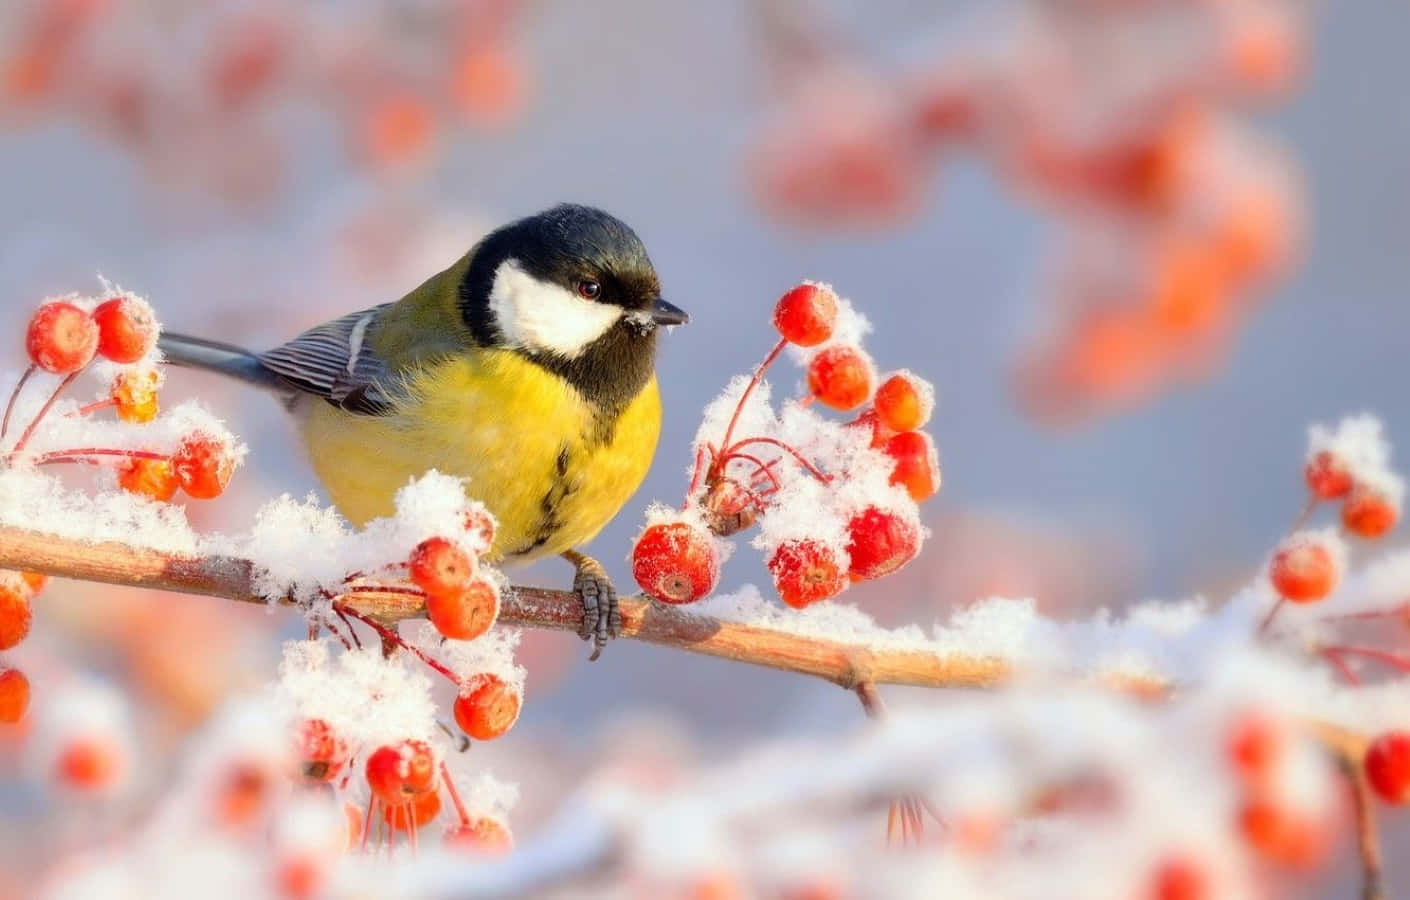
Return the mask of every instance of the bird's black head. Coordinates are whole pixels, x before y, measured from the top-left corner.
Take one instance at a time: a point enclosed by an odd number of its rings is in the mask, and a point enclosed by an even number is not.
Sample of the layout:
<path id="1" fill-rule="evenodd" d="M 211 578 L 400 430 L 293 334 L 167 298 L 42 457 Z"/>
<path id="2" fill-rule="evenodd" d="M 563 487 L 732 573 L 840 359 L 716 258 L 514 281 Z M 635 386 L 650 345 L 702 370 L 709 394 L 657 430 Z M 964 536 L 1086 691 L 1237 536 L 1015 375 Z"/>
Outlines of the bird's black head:
<path id="1" fill-rule="evenodd" d="M 640 239 L 624 222 L 600 210 L 580 205 L 564 204 L 504 226 L 488 235 L 473 251 L 458 292 L 460 311 L 477 344 L 514 349 L 567 379 L 589 399 L 608 409 L 623 407 L 650 380 L 658 326 L 686 323 L 685 313 L 661 299 L 659 279 Z"/>

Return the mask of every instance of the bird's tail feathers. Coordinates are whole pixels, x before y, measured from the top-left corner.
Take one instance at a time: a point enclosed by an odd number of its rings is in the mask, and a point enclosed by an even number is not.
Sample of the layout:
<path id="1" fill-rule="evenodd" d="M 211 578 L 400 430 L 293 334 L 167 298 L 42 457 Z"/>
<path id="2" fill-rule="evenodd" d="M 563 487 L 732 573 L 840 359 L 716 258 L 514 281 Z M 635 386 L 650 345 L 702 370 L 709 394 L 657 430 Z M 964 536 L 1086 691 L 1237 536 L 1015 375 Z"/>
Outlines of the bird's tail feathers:
<path id="1" fill-rule="evenodd" d="M 233 345 L 175 333 L 162 333 L 158 346 L 168 362 L 176 365 L 212 371 L 257 387 L 284 395 L 291 393 L 289 385 L 268 369 L 263 366 L 256 355 Z"/>

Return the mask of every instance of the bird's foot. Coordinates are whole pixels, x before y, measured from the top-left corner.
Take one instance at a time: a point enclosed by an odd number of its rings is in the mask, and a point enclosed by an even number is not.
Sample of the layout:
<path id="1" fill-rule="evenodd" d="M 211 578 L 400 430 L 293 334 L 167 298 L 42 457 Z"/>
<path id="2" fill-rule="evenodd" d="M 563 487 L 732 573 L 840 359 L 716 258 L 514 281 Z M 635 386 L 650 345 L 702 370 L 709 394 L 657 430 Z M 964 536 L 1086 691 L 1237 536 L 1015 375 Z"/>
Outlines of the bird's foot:
<path id="1" fill-rule="evenodd" d="M 590 661 L 598 659 L 610 638 L 615 638 L 620 635 L 622 623 L 617 594 L 602 565 L 593 558 L 579 552 L 570 550 L 561 555 L 576 567 L 574 590 L 582 603 L 584 615 L 578 634 L 584 640 L 593 639 L 594 648 L 590 656 Z"/>

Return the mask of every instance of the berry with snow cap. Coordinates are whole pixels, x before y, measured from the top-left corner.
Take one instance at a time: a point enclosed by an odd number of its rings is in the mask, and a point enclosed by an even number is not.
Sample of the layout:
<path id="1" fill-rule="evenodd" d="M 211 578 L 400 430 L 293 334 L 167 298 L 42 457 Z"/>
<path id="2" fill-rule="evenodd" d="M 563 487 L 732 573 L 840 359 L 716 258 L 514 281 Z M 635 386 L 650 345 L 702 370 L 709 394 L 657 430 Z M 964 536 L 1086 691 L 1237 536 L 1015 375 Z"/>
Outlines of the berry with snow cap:
<path id="1" fill-rule="evenodd" d="M 793 539 L 781 543 L 769 557 L 767 564 L 780 597 L 789 606 L 800 609 L 836 596 L 846 589 L 849 583 L 847 562 L 835 549 L 820 541 L 808 539 Z"/>
<path id="2" fill-rule="evenodd" d="M 831 337 L 838 313 L 837 295 L 828 286 L 810 283 L 803 283 L 785 293 L 776 304 L 773 321 L 783 339 L 799 347 L 812 347 L 822 343 Z"/>
<path id="3" fill-rule="evenodd" d="M 720 559 L 710 534 L 699 526 L 683 521 L 652 524 L 638 537 L 632 552 L 632 569 L 634 578 L 644 591 L 657 600 L 673 604 L 685 604 L 697 601 L 710 593 L 718 582 Z"/>
<path id="4" fill-rule="evenodd" d="M 469 678 L 454 702 L 453 712 L 456 722 L 465 734 L 474 740 L 490 740 L 505 734 L 518 718 L 522 699 L 517 688 L 494 674 L 482 673 Z"/>
<path id="5" fill-rule="evenodd" d="M 934 403 L 934 389 L 929 383 L 909 372 L 903 371 L 888 376 L 877 389 L 873 402 L 873 406 L 880 421 L 890 430 L 896 432 L 915 431 L 925 426 L 930 418 Z"/>
<path id="6" fill-rule="evenodd" d="M 808 365 L 807 378 L 810 393 L 822 403 L 838 411 L 848 411 L 861 406 L 871 394 L 874 380 L 873 367 L 869 358 L 857 347 L 846 345 L 828 346 L 816 355 Z"/>
<path id="7" fill-rule="evenodd" d="M 854 580 L 869 580 L 883 577 L 895 572 L 915 557 L 919 550 L 921 535 L 919 527 L 908 517 L 898 512 L 870 505 L 848 521 L 848 551 L 850 559 L 849 573 Z"/>
<path id="8" fill-rule="evenodd" d="M 229 443 L 211 435 L 198 432 L 187 436 L 181 442 L 172 459 L 182 490 L 194 499 L 213 499 L 223 493 L 233 474 L 235 463 L 234 452 Z"/>
<path id="9" fill-rule="evenodd" d="M 427 617 L 442 635 L 453 640 L 471 641 L 483 635 L 494 625 L 499 613 L 500 599 L 498 587 L 486 577 L 477 574 L 459 591 L 452 593 L 429 593 L 427 599 Z"/>
<path id="10" fill-rule="evenodd" d="M 1294 603 L 1312 603 L 1323 599 L 1337 587 L 1344 565 L 1345 547 L 1335 535 L 1327 532 L 1299 532 L 1286 539 L 1274 554 L 1270 562 L 1268 572 L 1271 583 L 1280 596 Z"/>
<path id="11" fill-rule="evenodd" d="M 89 312 L 68 301 L 51 301 L 41 305 L 29 322 L 26 335 L 26 348 L 31 361 L 37 367 L 53 374 L 68 375 L 83 369 L 95 357 L 99 342 L 99 328 Z"/>
<path id="12" fill-rule="evenodd" d="M 137 362 L 151 352 L 157 341 L 158 329 L 155 317 L 151 308 L 146 302 L 135 297 L 123 296 L 110 299 L 98 305 L 92 315 L 99 332 L 97 352 L 115 363 L 126 364 Z"/>

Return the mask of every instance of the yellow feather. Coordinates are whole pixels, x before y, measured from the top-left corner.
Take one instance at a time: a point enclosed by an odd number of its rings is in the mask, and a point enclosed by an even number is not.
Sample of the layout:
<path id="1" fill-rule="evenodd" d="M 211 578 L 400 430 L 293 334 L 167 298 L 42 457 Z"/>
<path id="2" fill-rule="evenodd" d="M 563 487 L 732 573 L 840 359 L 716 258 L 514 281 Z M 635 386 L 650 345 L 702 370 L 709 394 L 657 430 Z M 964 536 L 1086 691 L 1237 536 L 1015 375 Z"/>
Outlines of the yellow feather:
<path id="1" fill-rule="evenodd" d="M 468 478 L 467 494 L 484 502 L 499 522 L 493 555 L 531 558 L 559 553 L 592 539 L 636 491 L 650 466 L 659 434 L 661 408 L 658 387 L 654 377 L 608 429 L 602 428 L 595 411 L 570 384 L 512 351 L 474 348 L 419 368 L 408 377 L 409 399 L 389 416 L 353 415 L 321 401 L 310 402 L 300 422 L 317 474 L 342 513 L 356 525 L 393 512 L 393 493 L 429 469 Z"/>

